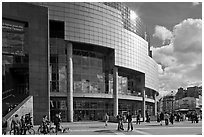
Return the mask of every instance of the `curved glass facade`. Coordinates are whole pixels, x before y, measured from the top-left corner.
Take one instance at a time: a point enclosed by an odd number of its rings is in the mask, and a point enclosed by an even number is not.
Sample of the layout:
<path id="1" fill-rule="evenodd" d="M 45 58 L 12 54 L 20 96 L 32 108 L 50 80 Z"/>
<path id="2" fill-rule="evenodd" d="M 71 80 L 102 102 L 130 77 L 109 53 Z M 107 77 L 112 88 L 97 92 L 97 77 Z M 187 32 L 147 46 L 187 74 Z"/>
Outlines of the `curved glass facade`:
<path id="1" fill-rule="evenodd" d="M 146 74 L 145 79 L 146 86 L 155 90 L 156 92 L 158 89 L 158 84 L 154 84 L 158 81 L 157 65 L 155 61 L 151 59 L 148 55 L 148 42 L 144 38 L 145 32 L 144 27 L 140 27 L 143 29 L 136 29 L 144 32 L 140 34 L 136 34 L 129 30 L 124 28 L 122 18 L 122 14 L 120 10 L 113 8 L 102 3 L 54 3 L 51 2 L 47 3 L 40 3 L 41 5 L 49 7 L 49 18 L 53 20 L 57 20 L 65 22 L 65 37 L 64 35 L 65 40 L 86 43 L 90 43 L 92 44 L 110 48 L 115 49 L 115 65 L 124 67 L 139 71 Z M 138 19 L 140 23 L 135 22 L 134 24 L 137 26 L 143 24 L 139 18 Z M 131 11 L 128 9 L 129 13 Z"/>
<path id="2" fill-rule="evenodd" d="M 55 58 L 55 54 L 57 54 L 57 61 L 61 60 L 61 63 L 57 62 L 55 68 L 60 72 L 58 76 L 52 75 L 52 82 L 57 84 L 52 88 L 59 88 L 58 92 L 62 92 L 58 96 L 63 96 L 65 101 L 66 93 L 66 83 L 68 82 L 65 77 L 68 75 L 66 71 L 66 52 L 62 52 L 66 50 L 66 43 L 69 42 L 73 44 L 72 58 L 73 62 L 73 79 L 74 115 L 80 115 L 84 117 L 91 116 L 94 112 L 94 117 L 99 113 L 103 113 L 107 111 L 111 114 L 113 114 L 113 106 L 114 102 L 107 106 L 105 105 L 114 94 L 114 74 L 113 70 L 116 66 L 118 69 L 117 83 L 118 93 L 121 97 L 119 100 L 119 111 L 129 110 L 134 112 L 141 108 L 142 94 L 145 87 L 146 91 L 146 97 L 149 98 L 147 108 L 151 114 L 153 111 L 153 105 L 158 88 L 158 70 L 156 62 L 149 56 L 149 37 L 146 31 L 146 27 L 141 20 L 132 10 L 120 3 L 97 3 L 91 2 L 75 3 L 71 2 L 67 3 L 45 3 L 34 3 L 49 8 L 49 19 L 52 22 L 58 21 L 58 25 L 54 26 L 63 26 L 58 29 L 51 28 L 56 31 L 52 37 L 58 35 L 60 39 L 64 40 L 64 44 L 56 43 L 54 47 L 57 47 L 57 50 L 51 47 L 51 57 Z M 93 101 L 96 98 L 104 103 L 102 105 Z M 89 102 L 85 110 L 81 108 Z M 99 109 L 97 111 L 93 111 L 94 107 Z M 134 107 L 133 103 L 140 104 Z M 82 45 L 78 45 L 75 43 L 82 43 Z M 98 50 L 99 47 L 102 50 Z M 93 103 L 93 107 L 90 107 Z M 126 103 L 129 101 L 130 104 Z"/>

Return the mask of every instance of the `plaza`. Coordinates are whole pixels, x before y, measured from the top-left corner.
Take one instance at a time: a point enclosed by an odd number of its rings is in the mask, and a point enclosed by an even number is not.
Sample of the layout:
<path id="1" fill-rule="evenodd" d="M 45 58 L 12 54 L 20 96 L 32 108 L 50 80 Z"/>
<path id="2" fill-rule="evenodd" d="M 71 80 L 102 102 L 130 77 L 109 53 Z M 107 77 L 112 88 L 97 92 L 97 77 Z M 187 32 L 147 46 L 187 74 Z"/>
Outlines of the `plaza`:
<path id="1" fill-rule="evenodd" d="M 161 127 L 159 123 L 155 121 L 151 121 L 150 123 L 141 122 L 141 125 L 136 125 L 136 123 L 133 123 L 133 127 L 134 127 L 133 131 L 131 131 L 127 132 L 127 123 L 124 123 L 124 131 L 117 131 L 117 123 L 111 123 L 109 122 L 107 127 L 105 129 L 104 126 L 104 122 L 94 121 L 90 121 L 84 122 L 86 121 L 82 122 L 64 123 L 62 123 L 63 128 L 64 127 L 68 127 L 70 128 L 70 132 L 66 133 L 59 133 L 59 135 L 106 135 L 201 135 L 202 133 L 202 121 L 199 121 L 199 123 L 191 123 L 191 121 L 175 122 L 174 125 L 169 124 L 171 125 L 165 126 L 164 123 Z M 35 126 L 36 130 L 38 126 Z"/>

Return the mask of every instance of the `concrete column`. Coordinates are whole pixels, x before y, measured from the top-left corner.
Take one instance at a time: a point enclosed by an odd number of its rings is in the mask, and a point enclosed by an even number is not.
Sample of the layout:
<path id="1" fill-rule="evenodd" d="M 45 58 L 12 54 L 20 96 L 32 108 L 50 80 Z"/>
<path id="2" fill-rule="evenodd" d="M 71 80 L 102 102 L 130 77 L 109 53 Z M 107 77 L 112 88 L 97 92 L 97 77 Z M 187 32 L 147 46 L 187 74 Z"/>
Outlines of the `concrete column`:
<path id="1" fill-rule="evenodd" d="M 67 45 L 67 118 L 68 122 L 73 122 L 73 68 L 72 53 L 72 45 L 73 44 L 69 43 Z"/>
<path id="2" fill-rule="evenodd" d="M 142 111 L 143 121 L 145 121 L 145 110 L 146 112 L 145 103 L 145 89 L 143 87 L 142 94 Z"/>
<path id="3" fill-rule="evenodd" d="M 117 116 L 118 114 L 118 68 L 116 67 L 114 67 L 113 72 L 113 91 L 114 105 L 114 116 Z"/>
<path id="4" fill-rule="evenodd" d="M 154 93 L 155 105 L 155 116 L 157 116 L 157 103 L 156 96 L 156 92 Z"/>

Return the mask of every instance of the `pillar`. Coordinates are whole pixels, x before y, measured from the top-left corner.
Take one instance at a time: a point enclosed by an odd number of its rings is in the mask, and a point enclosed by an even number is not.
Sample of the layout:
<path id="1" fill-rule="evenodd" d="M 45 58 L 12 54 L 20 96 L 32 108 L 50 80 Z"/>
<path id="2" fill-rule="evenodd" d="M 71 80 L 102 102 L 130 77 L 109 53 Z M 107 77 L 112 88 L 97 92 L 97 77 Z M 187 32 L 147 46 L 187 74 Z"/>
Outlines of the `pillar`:
<path id="1" fill-rule="evenodd" d="M 154 93 L 155 105 L 155 116 L 157 116 L 157 103 L 156 96 L 156 92 Z"/>
<path id="2" fill-rule="evenodd" d="M 73 44 L 69 43 L 67 45 L 67 121 L 69 122 L 73 122 L 73 69 L 72 54 L 72 45 Z"/>
<path id="3" fill-rule="evenodd" d="M 145 123 L 145 110 L 146 112 L 145 103 L 145 89 L 143 89 L 142 92 L 142 112 L 143 120 Z"/>
<path id="4" fill-rule="evenodd" d="M 118 69 L 119 68 L 115 67 L 113 69 L 113 91 L 114 105 L 114 116 L 117 116 L 118 114 Z"/>

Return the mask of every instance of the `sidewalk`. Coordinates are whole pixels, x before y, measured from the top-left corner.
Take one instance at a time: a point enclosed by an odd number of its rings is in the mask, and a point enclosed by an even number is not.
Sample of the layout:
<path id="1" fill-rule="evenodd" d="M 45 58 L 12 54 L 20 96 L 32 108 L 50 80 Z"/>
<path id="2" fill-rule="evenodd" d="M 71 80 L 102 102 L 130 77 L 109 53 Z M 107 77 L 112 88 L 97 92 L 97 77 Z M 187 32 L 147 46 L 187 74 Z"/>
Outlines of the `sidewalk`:
<path id="1" fill-rule="evenodd" d="M 81 131 L 86 130 L 90 131 L 99 129 L 103 129 L 116 130 L 117 128 L 117 123 L 113 123 L 109 122 L 107 127 L 105 129 L 104 127 L 105 123 L 100 121 L 82 121 L 78 122 L 71 122 L 73 123 L 65 122 L 64 122 L 60 124 L 64 127 L 69 127 L 71 131 Z M 143 122 L 142 121 L 140 125 L 138 125 L 135 123 L 133 123 L 134 128 L 146 128 L 146 127 L 150 128 L 159 127 L 161 126 L 160 123 L 159 123 L 155 121 L 151 121 L 150 123 Z M 179 122 L 174 122 L 174 125 L 170 124 L 167 126 L 163 124 L 162 127 L 166 127 L 179 126 L 184 126 L 182 125 L 189 126 L 197 126 L 203 123 L 201 122 L 203 121 L 199 121 L 199 123 L 191 123 L 191 121 L 183 121 Z M 34 127 L 36 131 L 39 126 L 40 125 L 35 125 Z M 124 123 L 124 127 L 126 130 L 127 126 L 127 123 Z M 54 126 L 53 124 L 52 122 L 52 126 Z"/>
<path id="2" fill-rule="evenodd" d="M 104 127 L 105 123 L 106 122 L 96 121 L 82 121 L 78 122 L 71 122 L 73 123 L 65 122 L 61 123 L 61 124 L 65 129 L 65 127 L 69 127 L 71 132 L 67 134 L 82 134 L 80 135 L 87 134 L 96 134 L 100 132 L 102 134 L 117 134 L 119 135 L 125 133 L 123 132 L 117 131 L 117 123 L 113 123 L 109 122 L 107 127 Z M 135 123 L 133 123 L 134 131 L 138 133 L 134 133 L 136 134 L 145 134 L 141 132 L 144 129 L 154 130 L 155 129 L 167 129 L 168 127 L 175 128 L 183 127 L 185 126 L 186 128 L 191 127 L 197 127 L 202 126 L 202 121 L 199 121 L 199 123 L 191 123 L 191 121 L 174 122 L 174 125 L 169 124 L 168 126 L 164 125 L 163 123 L 162 127 L 159 122 L 153 121 L 149 122 L 151 123 L 141 122 L 140 126 Z M 39 125 L 35 125 L 33 129 L 37 132 Z M 127 129 L 127 123 L 124 123 L 124 128 L 126 132 Z M 54 128 L 53 122 L 52 125 Z M 7 134 L 9 134 L 8 131 Z"/>

